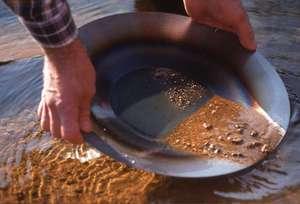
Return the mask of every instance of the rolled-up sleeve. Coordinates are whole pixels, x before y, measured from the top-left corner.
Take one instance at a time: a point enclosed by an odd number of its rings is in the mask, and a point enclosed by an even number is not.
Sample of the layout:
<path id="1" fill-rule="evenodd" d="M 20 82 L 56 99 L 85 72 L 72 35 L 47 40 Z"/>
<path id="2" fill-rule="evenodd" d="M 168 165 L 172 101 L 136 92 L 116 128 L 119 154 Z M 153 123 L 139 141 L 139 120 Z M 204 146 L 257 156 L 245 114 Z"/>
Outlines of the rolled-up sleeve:
<path id="1" fill-rule="evenodd" d="M 69 6 L 66 0 L 4 0 L 5 3 L 19 16 L 21 21 L 27 28 L 35 39 L 44 47 L 48 47 L 52 48 L 61 47 L 66 45 L 72 42 L 77 36 L 77 29 L 73 19 L 71 13 Z"/>

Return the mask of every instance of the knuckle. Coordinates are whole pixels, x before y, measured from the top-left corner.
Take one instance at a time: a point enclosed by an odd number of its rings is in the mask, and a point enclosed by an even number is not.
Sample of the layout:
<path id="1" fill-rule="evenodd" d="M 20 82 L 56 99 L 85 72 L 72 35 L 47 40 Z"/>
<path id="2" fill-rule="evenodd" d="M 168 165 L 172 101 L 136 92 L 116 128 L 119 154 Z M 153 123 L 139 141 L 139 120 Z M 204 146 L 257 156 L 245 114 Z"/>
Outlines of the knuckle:
<path id="1" fill-rule="evenodd" d="M 57 99 L 57 101 L 56 99 L 54 103 L 55 107 L 57 107 L 58 109 L 65 108 L 64 105 L 65 107 L 63 100 L 59 99 Z"/>
<path id="2" fill-rule="evenodd" d="M 57 101 L 53 100 L 48 100 L 47 99 L 46 104 L 49 108 L 55 108 L 57 105 Z"/>
<path id="3" fill-rule="evenodd" d="M 56 100 L 54 103 L 54 107 L 61 113 L 64 114 L 69 113 L 74 110 L 74 106 L 73 102 L 68 101 L 64 101 L 59 99 L 60 100 Z"/>
<path id="4" fill-rule="evenodd" d="M 45 101 L 45 104 L 50 108 L 64 108 L 65 104 L 64 100 L 63 100 L 59 98 L 53 98 L 51 99 L 47 99 L 49 100 Z"/>

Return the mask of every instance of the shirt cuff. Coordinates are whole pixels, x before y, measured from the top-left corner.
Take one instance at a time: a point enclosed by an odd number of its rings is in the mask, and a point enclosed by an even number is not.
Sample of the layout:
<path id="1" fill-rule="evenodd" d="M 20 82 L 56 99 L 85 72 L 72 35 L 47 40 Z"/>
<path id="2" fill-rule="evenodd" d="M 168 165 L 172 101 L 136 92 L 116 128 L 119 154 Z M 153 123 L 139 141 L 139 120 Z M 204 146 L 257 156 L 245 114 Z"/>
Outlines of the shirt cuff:
<path id="1" fill-rule="evenodd" d="M 38 41 L 42 47 L 51 48 L 56 48 L 65 46 L 69 44 L 75 40 L 78 35 L 78 31 L 73 19 L 71 13 L 70 9 L 66 1 L 58 1 L 59 3 L 49 8 L 44 10 L 40 13 L 38 17 L 34 18 L 35 17 L 28 18 L 25 14 L 20 18 L 21 22 L 25 25 L 32 35 L 34 39 Z"/>

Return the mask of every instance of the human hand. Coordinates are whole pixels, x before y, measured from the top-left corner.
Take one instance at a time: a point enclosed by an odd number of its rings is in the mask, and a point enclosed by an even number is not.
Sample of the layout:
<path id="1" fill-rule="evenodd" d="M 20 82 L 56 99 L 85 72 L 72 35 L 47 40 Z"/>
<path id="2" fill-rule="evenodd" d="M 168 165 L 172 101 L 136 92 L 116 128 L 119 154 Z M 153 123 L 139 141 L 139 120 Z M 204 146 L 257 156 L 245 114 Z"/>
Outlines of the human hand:
<path id="1" fill-rule="evenodd" d="M 249 19 L 245 10 L 242 5 L 240 0 L 184 0 L 185 7 L 187 14 L 193 18 L 196 21 L 203 24 L 221 29 L 227 31 L 232 32 L 238 35 L 240 42 L 244 47 L 250 50 L 256 50 L 256 45 L 254 33 L 250 24 Z"/>
<path id="2" fill-rule="evenodd" d="M 41 101 L 39 105 L 38 112 L 42 129 L 46 131 L 50 131 L 53 137 L 61 138 L 75 144 L 79 144 L 83 142 L 81 132 L 90 132 L 92 129 L 92 125 L 90 119 L 90 106 L 91 100 L 95 93 L 95 70 L 89 59 L 85 49 L 78 39 L 63 48 L 45 49 L 45 58 L 43 74 L 44 76 L 44 84 Z"/>

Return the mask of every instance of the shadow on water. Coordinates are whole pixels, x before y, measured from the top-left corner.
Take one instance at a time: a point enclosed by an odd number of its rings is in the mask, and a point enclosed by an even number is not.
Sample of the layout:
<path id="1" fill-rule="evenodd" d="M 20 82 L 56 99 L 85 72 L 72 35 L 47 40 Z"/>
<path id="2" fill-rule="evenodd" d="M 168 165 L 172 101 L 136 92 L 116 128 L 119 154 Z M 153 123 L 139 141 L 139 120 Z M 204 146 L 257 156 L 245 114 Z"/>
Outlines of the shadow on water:
<path id="1" fill-rule="evenodd" d="M 56 202 L 65 203 L 74 201 L 88 203 L 100 202 L 139 203 L 145 202 L 160 203 L 226 203 L 239 202 L 262 203 L 285 202 L 298 203 L 300 198 L 298 193 L 300 181 L 300 139 L 296 136 L 300 134 L 300 90 L 299 79 L 300 73 L 298 69 L 300 64 L 300 32 L 299 28 L 300 14 L 300 5 L 298 0 L 280 1 L 273 0 L 261 1 L 243 0 L 245 4 L 257 35 L 260 50 L 277 68 L 287 87 L 292 104 L 292 117 L 287 139 L 275 153 L 270 158 L 247 173 L 210 180 L 194 180 L 167 178 L 137 170 L 131 169 L 106 157 L 86 146 L 75 147 L 51 139 L 49 135 L 41 132 L 37 127 L 35 111 L 40 95 L 42 84 L 41 72 L 42 68 L 42 58 L 26 59 L 0 65 L 0 199 L 4 202 L 19 201 Z M 172 3 L 146 0 L 130 1 L 88 1 L 90 2 L 70 0 L 75 18 L 80 25 L 108 14 L 134 10 L 134 5 L 140 10 L 148 10 L 171 11 L 182 13 L 182 7 L 171 8 Z M 21 36 L 14 18 L 10 17 L 9 25 L 0 31 L 7 36 L 1 35 L 0 40 L 18 39 L 15 36 Z M 13 52 L 16 48 L 9 50 L 9 44 L 1 44 L 2 54 L 4 48 L 9 52 Z M 2 20 L 8 13 L 1 12 L 0 25 L 4 25 Z M 22 52 L 20 45 L 15 46 Z"/>

